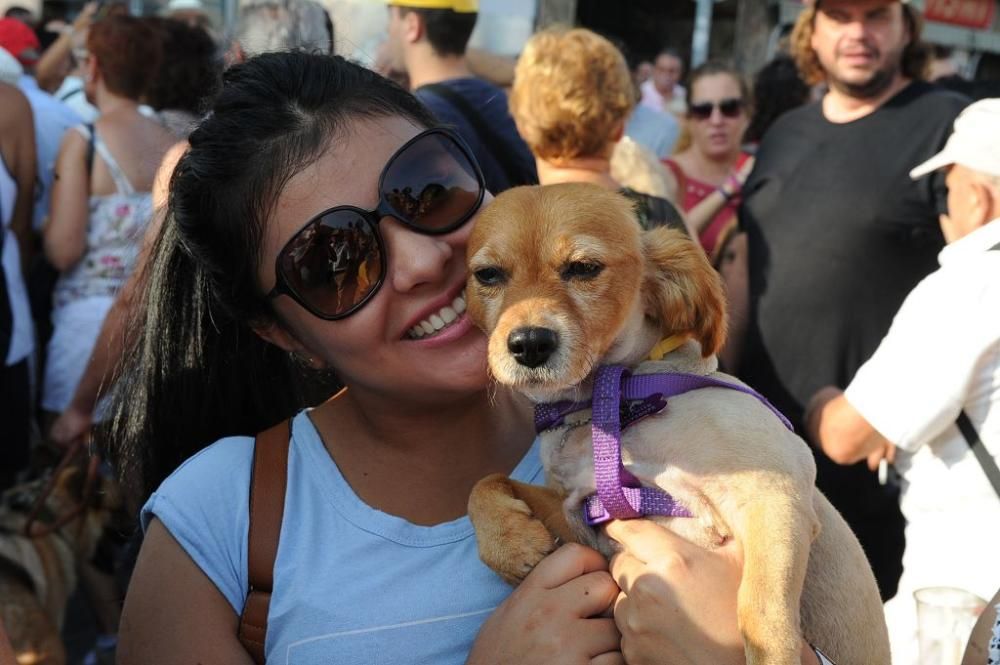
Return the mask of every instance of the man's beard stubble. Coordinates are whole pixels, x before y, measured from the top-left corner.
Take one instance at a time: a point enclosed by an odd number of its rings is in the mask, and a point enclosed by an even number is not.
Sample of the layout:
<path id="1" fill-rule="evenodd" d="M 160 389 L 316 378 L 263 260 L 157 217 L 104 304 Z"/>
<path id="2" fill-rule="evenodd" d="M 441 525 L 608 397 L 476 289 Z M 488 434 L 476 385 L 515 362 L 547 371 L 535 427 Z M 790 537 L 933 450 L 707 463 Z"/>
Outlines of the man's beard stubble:
<path id="1" fill-rule="evenodd" d="M 878 97 L 893 85 L 902 67 L 902 58 L 906 47 L 896 52 L 892 53 L 884 67 L 873 72 L 867 81 L 860 83 L 850 83 L 837 78 L 833 74 L 828 72 L 828 80 L 830 87 L 850 97 L 861 100 L 874 99 Z"/>

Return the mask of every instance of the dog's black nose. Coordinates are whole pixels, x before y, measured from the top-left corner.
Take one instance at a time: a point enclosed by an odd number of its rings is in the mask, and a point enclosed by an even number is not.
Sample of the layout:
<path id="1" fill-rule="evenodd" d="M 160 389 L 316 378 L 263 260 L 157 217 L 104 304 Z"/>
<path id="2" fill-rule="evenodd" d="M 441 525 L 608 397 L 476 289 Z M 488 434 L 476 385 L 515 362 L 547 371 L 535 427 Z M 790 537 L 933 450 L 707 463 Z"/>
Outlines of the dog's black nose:
<path id="1" fill-rule="evenodd" d="M 556 349 L 558 345 L 558 338 L 555 332 L 546 328 L 531 327 L 513 330 L 508 338 L 508 349 L 518 363 L 530 368 L 536 368 L 545 363 Z"/>

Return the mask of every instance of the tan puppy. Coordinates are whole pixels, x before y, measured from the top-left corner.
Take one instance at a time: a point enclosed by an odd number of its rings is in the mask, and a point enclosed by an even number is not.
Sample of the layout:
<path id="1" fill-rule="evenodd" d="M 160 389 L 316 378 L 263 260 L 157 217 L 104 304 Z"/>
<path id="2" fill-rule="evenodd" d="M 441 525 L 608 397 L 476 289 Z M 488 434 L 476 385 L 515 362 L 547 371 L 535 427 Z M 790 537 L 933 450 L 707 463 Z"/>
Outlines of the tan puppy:
<path id="1" fill-rule="evenodd" d="M 23 534 L 28 514 L 44 485 L 44 481 L 35 481 L 17 486 L 4 493 L 0 502 L 0 622 L 5 628 L 19 665 L 61 665 L 67 661 L 60 635 L 64 614 L 70 595 L 76 588 L 79 566 L 93 556 L 103 531 L 110 521 L 112 514 L 120 505 L 119 495 L 111 479 L 100 479 L 98 491 L 79 517 L 50 533 L 30 539 Z M 53 489 L 47 497 L 37 527 L 69 513 L 78 505 L 83 495 L 84 475 L 79 469 L 69 468 L 61 472 Z"/>
<path id="2" fill-rule="evenodd" d="M 540 402 L 589 399 L 595 366 L 621 363 L 637 374 L 671 371 L 714 376 L 736 384 L 738 380 L 718 372 L 715 354 L 725 339 L 725 306 L 721 283 L 700 248 L 679 232 L 663 229 L 642 233 L 625 198 L 592 185 L 568 184 L 545 187 L 522 187 L 503 193 L 480 215 L 469 242 L 468 307 L 473 320 L 489 334 L 489 366 L 496 380 Z M 880 599 L 868 562 L 850 528 L 814 485 L 815 467 L 809 447 L 753 396 L 722 388 L 708 388 L 670 398 L 667 409 L 622 432 L 624 466 L 645 485 L 662 487 L 692 512 L 693 518 L 650 518 L 707 549 L 734 538 L 743 546 L 744 566 L 737 611 L 749 664 L 799 664 L 802 635 L 841 665 L 889 664 L 889 647 Z M 610 556 L 612 543 L 584 523 L 580 503 L 595 490 L 589 410 L 568 416 L 566 426 L 542 433 L 541 455 L 551 489 L 530 488 L 498 475 L 482 480 L 473 491 L 469 507 L 484 562 L 515 584 L 561 539 L 587 543 Z M 660 339 L 681 334 L 691 339 L 658 362 L 643 361 Z"/>

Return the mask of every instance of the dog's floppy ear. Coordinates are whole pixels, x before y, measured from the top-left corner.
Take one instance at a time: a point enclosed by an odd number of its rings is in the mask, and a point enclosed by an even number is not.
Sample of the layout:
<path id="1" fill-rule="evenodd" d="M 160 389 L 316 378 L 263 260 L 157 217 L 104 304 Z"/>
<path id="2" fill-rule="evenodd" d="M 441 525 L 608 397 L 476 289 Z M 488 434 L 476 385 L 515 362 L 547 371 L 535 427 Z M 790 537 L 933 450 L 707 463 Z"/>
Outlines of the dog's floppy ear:
<path id="1" fill-rule="evenodd" d="M 724 343 L 726 334 L 726 302 L 720 277 L 710 263 L 701 247 L 680 231 L 661 227 L 643 233 L 643 250 L 646 261 L 643 294 L 647 316 L 659 322 L 663 335 L 688 334 L 700 342 L 704 357 L 717 353 Z"/>

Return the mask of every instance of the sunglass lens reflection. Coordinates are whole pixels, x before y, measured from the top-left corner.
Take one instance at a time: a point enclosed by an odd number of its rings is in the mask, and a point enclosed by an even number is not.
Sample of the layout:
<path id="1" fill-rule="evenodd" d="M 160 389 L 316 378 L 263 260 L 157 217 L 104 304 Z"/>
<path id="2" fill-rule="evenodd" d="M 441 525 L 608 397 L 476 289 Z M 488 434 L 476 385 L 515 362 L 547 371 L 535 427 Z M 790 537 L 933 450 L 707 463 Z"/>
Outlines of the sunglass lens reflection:
<path id="1" fill-rule="evenodd" d="M 302 300 L 324 315 L 333 316 L 346 312 L 362 301 L 380 280 L 383 268 L 382 252 L 371 225 L 355 212 L 340 210 L 326 215 L 302 231 L 285 253 L 283 269 L 286 280 Z"/>
<path id="2" fill-rule="evenodd" d="M 481 187 L 474 167 L 459 147 L 447 137 L 439 134 L 430 134 L 420 139 L 396 156 L 383 181 L 383 195 L 399 218 L 406 223 L 431 232 L 445 232 L 458 227 L 473 211 L 479 200 Z"/>

